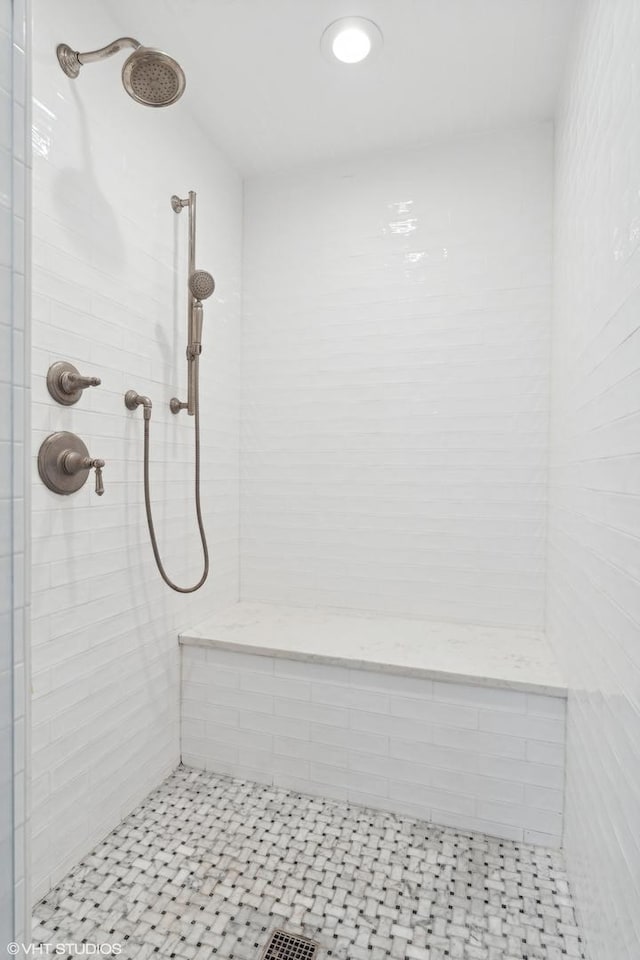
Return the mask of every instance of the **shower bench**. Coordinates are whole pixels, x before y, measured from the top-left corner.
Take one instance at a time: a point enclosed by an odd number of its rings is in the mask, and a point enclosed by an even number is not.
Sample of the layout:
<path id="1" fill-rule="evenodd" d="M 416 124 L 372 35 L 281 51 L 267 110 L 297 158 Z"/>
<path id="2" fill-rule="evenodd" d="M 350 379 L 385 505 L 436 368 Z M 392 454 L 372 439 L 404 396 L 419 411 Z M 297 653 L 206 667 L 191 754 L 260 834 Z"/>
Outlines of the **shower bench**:
<path id="1" fill-rule="evenodd" d="M 182 761 L 188 766 L 428 820 L 444 826 L 548 846 L 560 846 L 562 835 L 566 688 L 543 633 L 529 630 L 332 612 L 243 601 L 180 635 L 182 654 Z"/>

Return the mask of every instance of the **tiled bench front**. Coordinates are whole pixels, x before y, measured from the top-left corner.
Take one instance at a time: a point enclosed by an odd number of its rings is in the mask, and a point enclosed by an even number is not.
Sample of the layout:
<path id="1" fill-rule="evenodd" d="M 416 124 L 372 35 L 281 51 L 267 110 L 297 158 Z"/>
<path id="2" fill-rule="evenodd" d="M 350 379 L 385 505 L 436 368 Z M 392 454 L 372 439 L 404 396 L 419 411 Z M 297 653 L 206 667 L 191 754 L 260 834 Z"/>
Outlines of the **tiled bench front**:
<path id="1" fill-rule="evenodd" d="M 541 635 L 471 626 L 347 616 L 243 603 L 182 636 L 182 759 L 186 765 L 417 817 L 461 829 L 551 846 L 561 845 L 562 829 L 566 692 Z M 437 647 L 449 644 L 451 657 Z M 424 648 L 431 646 L 433 667 Z M 464 652 L 474 643 L 474 657 Z M 487 676 L 477 669 L 486 662 Z M 495 662 L 508 661 L 498 670 Z"/>

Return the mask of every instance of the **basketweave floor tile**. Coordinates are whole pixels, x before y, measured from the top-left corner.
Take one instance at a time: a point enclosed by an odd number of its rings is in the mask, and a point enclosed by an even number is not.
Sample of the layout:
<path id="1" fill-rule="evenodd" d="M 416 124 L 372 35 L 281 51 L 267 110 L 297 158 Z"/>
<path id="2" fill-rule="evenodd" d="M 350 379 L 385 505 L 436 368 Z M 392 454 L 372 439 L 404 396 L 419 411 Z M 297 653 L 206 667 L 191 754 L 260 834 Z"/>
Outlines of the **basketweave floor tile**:
<path id="1" fill-rule="evenodd" d="M 561 852 L 443 828 L 418 820 L 180 767 L 37 905 L 34 912 L 33 942 L 45 944 L 119 944 L 123 960 L 171 959 L 182 960 L 259 960 L 276 929 L 318 944 L 318 960 L 584 960 Z M 81 950 L 71 948 L 60 956 L 77 957 Z"/>

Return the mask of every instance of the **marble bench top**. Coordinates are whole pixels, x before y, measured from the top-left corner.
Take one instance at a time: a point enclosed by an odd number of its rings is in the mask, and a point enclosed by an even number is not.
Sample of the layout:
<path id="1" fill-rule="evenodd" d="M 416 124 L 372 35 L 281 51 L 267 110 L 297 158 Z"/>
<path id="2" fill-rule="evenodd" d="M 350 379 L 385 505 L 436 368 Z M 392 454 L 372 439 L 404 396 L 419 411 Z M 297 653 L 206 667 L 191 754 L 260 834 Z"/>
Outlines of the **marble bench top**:
<path id="1" fill-rule="evenodd" d="M 350 613 L 258 603 L 241 602 L 180 633 L 180 644 L 211 646 L 253 654 L 349 666 L 354 668 L 518 690 L 566 698 L 567 688 L 543 631 Z"/>

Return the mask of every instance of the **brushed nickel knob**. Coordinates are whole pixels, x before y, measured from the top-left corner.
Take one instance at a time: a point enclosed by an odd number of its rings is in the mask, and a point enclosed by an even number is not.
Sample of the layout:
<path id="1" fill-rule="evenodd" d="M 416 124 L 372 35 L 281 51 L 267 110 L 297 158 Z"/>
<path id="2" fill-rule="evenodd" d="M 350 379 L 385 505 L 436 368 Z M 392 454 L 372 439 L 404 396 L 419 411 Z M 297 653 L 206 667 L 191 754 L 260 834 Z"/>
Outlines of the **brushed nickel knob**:
<path id="1" fill-rule="evenodd" d="M 52 434 L 43 441 L 38 456 L 38 466 L 40 477 L 49 489 L 61 495 L 68 495 L 77 491 L 85 484 L 91 469 L 95 469 L 96 475 L 95 493 L 100 497 L 105 493 L 102 472 L 106 462 L 98 458 L 91 458 L 84 442 L 75 434 L 63 431 Z"/>
<path id="2" fill-rule="evenodd" d="M 67 361 L 58 361 L 50 366 L 47 375 L 47 385 L 50 395 L 58 402 L 64 405 L 72 405 L 78 402 L 84 390 L 88 387 L 99 386 L 102 380 L 97 377 L 82 376 L 74 365 Z"/>

